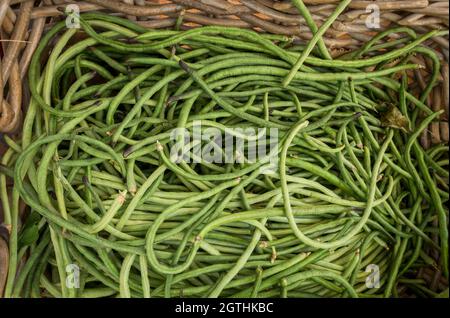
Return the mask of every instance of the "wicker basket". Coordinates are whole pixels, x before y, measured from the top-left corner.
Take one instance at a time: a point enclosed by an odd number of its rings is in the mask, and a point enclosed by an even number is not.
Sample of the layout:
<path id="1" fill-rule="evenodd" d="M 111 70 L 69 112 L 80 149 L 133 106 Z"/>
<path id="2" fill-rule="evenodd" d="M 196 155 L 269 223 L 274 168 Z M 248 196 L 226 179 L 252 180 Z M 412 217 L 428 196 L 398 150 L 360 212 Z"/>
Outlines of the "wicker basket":
<path id="1" fill-rule="evenodd" d="M 26 76 L 31 57 L 43 33 L 57 21 L 63 17 L 60 8 L 70 4 L 77 4 L 81 12 L 98 11 L 125 17 L 149 28 L 170 28 L 175 24 L 179 15 L 183 16 L 182 28 L 187 29 L 204 25 L 219 25 L 253 29 L 257 31 L 288 35 L 293 37 L 293 41 L 304 42 L 313 37 L 304 20 L 289 0 L 280 1 L 272 0 L 105 0 L 86 0 L 80 1 L 58 0 L 0 0 L 0 133 L 7 133 L 13 135 L 20 130 L 22 115 L 26 110 L 29 100 Z M 346 10 L 325 34 L 324 40 L 334 57 L 356 49 L 378 32 L 398 25 L 411 27 L 419 34 L 435 29 L 447 29 L 449 24 L 449 0 L 412 0 L 370 1 L 354 0 Z M 449 44 L 446 38 L 436 37 L 423 44 L 437 50 L 442 62 L 440 82 L 429 96 L 428 104 L 436 111 L 440 109 L 445 110 L 440 122 L 433 123 L 422 135 L 421 142 L 426 147 L 439 142 L 449 142 L 448 116 L 449 110 Z M 334 10 L 340 0 L 304 0 L 317 25 L 321 25 Z M 440 270 L 425 268 L 419 271 L 419 276 L 428 281 L 432 290 L 440 290 L 449 284 L 441 277 Z M 424 79 L 430 74 L 426 71 L 430 64 L 428 60 L 421 56 L 415 56 L 413 61 L 424 66 L 420 71 L 416 71 L 413 81 L 415 91 L 420 91 L 425 85 Z M 379 29 L 368 28 L 366 22 L 372 13 L 366 8 L 373 8 L 375 4 L 380 11 Z M 7 255 L 6 244 L 0 244 L 0 296 L 6 272 L 3 255 Z M 0 158 L 4 148 L 0 140 Z M 430 251 L 431 255 L 436 259 L 440 256 Z"/>

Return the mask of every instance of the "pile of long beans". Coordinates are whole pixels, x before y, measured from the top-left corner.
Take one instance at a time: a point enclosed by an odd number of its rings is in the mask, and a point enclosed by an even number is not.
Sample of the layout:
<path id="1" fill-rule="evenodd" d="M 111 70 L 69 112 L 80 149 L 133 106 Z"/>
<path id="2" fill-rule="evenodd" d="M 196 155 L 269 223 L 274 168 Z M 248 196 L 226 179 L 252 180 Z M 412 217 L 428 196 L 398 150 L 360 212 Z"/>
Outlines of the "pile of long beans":
<path id="1" fill-rule="evenodd" d="M 55 25 L 41 40 L 30 66 L 29 82 L 32 99 L 26 113 L 20 142 L 5 138 L 10 147 L 0 163 L 1 196 L 6 225 L 11 229 L 9 241 L 10 257 L 5 297 L 393 297 L 409 294 L 425 297 L 437 296 L 422 279 L 416 279 L 417 270 L 426 266 L 439 267 L 448 278 L 448 162 L 448 146 L 439 144 L 425 151 L 417 138 L 442 112 L 433 112 L 425 101 L 437 81 L 440 67 L 437 54 L 422 44 L 433 36 L 444 35 L 446 31 L 434 31 L 419 37 L 409 28 L 397 28 L 379 34 L 359 50 L 333 60 L 320 38 L 329 23 L 320 28 L 310 43 L 304 46 L 294 45 L 289 37 L 214 26 L 187 30 L 147 30 L 125 19 L 99 14 L 81 15 L 81 29 L 67 29 L 64 21 Z M 170 159 L 173 128 L 192 130 L 195 122 L 201 122 L 202 129 L 251 128 L 278 129 L 277 169 L 271 173 L 261 173 L 265 160 L 252 162 L 236 151 L 234 163 L 175 162 Z M 423 54 L 433 63 L 422 95 L 414 96 L 409 89 L 409 75 L 420 66 L 409 61 L 413 54 Z M 20 199 L 30 207 L 29 216 L 22 225 L 18 216 Z M 15 178 L 11 200 L 6 193 L 6 177 Z M 73 266 L 80 268 L 79 285 L 73 285 Z M 432 250 L 439 250 L 440 264 L 429 256 Z M 392 34 L 399 34 L 396 40 L 386 41 Z"/>

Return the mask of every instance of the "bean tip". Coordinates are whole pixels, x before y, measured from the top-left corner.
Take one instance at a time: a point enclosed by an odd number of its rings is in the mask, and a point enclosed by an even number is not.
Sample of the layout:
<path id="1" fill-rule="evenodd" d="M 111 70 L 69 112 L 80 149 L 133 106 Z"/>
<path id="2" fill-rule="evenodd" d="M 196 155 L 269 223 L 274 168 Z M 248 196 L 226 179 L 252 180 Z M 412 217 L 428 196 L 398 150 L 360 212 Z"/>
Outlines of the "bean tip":
<path id="1" fill-rule="evenodd" d="M 184 61 L 180 59 L 179 64 L 179 65 L 183 70 L 189 74 L 192 72 L 192 71 L 188 65 Z"/>
<path id="2" fill-rule="evenodd" d="M 133 147 L 130 147 L 128 148 L 123 151 L 123 157 L 125 158 L 129 156 L 133 151 Z"/>
<path id="3" fill-rule="evenodd" d="M 258 266 L 256 269 L 256 271 L 257 275 L 261 275 L 263 272 L 263 270 L 261 266 Z"/>
<path id="4" fill-rule="evenodd" d="M 120 205 L 123 205 L 126 200 L 126 198 L 127 190 L 123 190 L 125 191 L 120 191 L 117 199 Z"/>
<path id="5" fill-rule="evenodd" d="M 167 99 L 166 104 L 168 106 L 173 103 L 179 100 L 180 98 L 180 96 L 171 96 Z"/>
<path id="6" fill-rule="evenodd" d="M 163 147 L 161 143 L 158 141 L 160 140 L 156 141 L 156 150 L 160 152 L 164 151 L 163 150 Z"/>
<path id="7" fill-rule="evenodd" d="M 172 57 L 176 55 L 176 52 L 177 48 L 175 45 L 171 47 L 171 55 Z"/>
<path id="8" fill-rule="evenodd" d="M 85 184 L 87 186 L 89 184 L 89 180 L 87 176 L 83 176 L 82 179 L 83 184 Z"/>
<path id="9" fill-rule="evenodd" d="M 267 248 L 269 245 L 270 244 L 266 241 L 261 241 L 259 245 L 260 248 Z"/>
<path id="10" fill-rule="evenodd" d="M 137 189 L 135 185 L 133 186 L 131 186 L 128 190 L 132 196 L 136 196 L 135 195 L 137 191 Z"/>
<path id="11" fill-rule="evenodd" d="M 277 257 L 277 253 L 275 252 L 273 252 L 271 256 L 271 257 L 270 261 L 272 265 L 275 261 Z"/>

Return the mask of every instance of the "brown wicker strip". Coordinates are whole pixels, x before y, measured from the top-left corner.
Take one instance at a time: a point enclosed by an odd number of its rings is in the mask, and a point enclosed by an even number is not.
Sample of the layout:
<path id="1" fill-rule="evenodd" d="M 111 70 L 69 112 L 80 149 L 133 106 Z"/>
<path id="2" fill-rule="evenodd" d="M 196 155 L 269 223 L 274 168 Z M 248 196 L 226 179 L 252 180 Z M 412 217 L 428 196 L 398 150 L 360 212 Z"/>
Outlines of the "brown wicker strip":
<path id="1" fill-rule="evenodd" d="M 8 267 L 9 259 L 8 246 L 5 240 L 0 236 L 0 298 L 2 297 L 7 276 Z"/>

